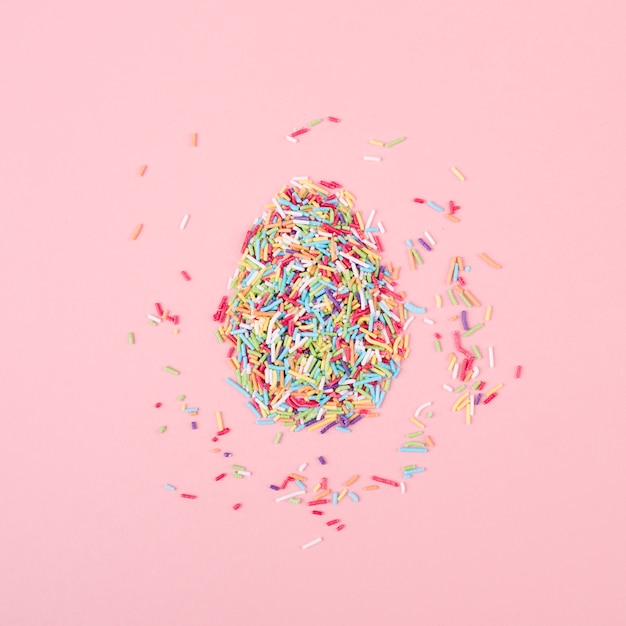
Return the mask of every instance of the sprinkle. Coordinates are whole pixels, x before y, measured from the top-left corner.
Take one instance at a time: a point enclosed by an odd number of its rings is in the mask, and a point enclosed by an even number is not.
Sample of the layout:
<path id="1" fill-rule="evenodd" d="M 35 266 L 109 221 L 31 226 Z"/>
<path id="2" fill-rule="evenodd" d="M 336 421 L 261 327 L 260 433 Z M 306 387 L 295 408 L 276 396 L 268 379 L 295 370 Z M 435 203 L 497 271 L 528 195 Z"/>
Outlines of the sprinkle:
<path id="1" fill-rule="evenodd" d="M 489 366 L 490 368 L 494 368 L 495 363 L 494 356 L 494 348 L 490 345 L 488 350 L 489 356 Z"/>
<path id="2" fill-rule="evenodd" d="M 347 480 L 343 485 L 347 487 L 351 485 L 359 479 L 359 475 L 353 475 L 352 477 Z"/>
<path id="3" fill-rule="evenodd" d="M 463 334 L 464 337 L 470 336 L 472 334 L 481 329 L 484 325 L 484 323 L 480 322 L 465 332 Z"/>
<path id="4" fill-rule="evenodd" d="M 304 490 L 299 490 L 279 497 L 274 500 L 277 502 L 282 502 L 288 500 L 293 497 L 294 497 L 306 494 Z"/>
<path id="5" fill-rule="evenodd" d="M 447 384 L 443 384 L 442 386 L 444 390 L 449 391 L 447 392 L 452 392 L 454 388 Z"/>
<path id="6" fill-rule="evenodd" d="M 464 175 L 455 167 L 452 167 L 450 168 L 453 174 L 461 181 L 465 181 L 466 179 Z"/>
<path id="7" fill-rule="evenodd" d="M 308 464 L 308 463 L 305 462 L 299 466 L 298 471 L 300 472 L 304 471 Z"/>
<path id="8" fill-rule="evenodd" d="M 241 503 L 237 503 L 233 505 L 233 509 L 236 510 L 237 510 L 242 506 Z"/>
<path id="9" fill-rule="evenodd" d="M 195 430 L 196 428 L 197 430 L 197 422 L 193 421 L 191 423 L 191 428 Z"/>
<path id="10" fill-rule="evenodd" d="M 326 461 L 324 457 L 319 455 L 318 460 L 321 463 L 319 464 L 325 465 L 326 463 Z"/>
<path id="11" fill-rule="evenodd" d="M 392 147 L 406 140 L 406 137 L 400 137 L 392 141 L 385 144 L 385 147 L 388 148 Z"/>
<path id="12" fill-rule="evenodd" d="M 315 539 L 303 545 L 302 544 L 302 549 L 307 549 L 322 542 L 322 537 L 319 537 Z"/>
<path id="13" fill-rule="evenodd" d="M 444 209 L 440 206 L 433 202 L 429 200 L 427 202 L 428 206 L 439 212 L 443 212 Z"/>
<path id="14" fill-rule="evenodd" d="M 133 332 L 129 332 L 128 335 L 128 341 L 129 345 L 134 345 L 135 341 L 134 334 Z"/>
<path id="15" fill-rule="evenodd" d="M 432 401 L 427 401 L 421 405 L 417 408 L 414 414 L 414 417 L 418 418 L 420 413 L 423 409 L 427 408 L 432 405 Z"/>
<path id="16" fill-rule="evenodd" d="M 215 481 L 218 481 L 222 479 L 226 476 L 226 473 L 222 473 L 215 477 Z"/>
<path id="17" fill-rule="evenodd" d="M 365 487 L 364 486 L 364 490 L 370 491 L 372 490 L 376 490 L 380 488 L 376 485 L 369 485 Z"/>
<path id="18" fill-rule="evenodd" d="M 398 486 L 400 485 L 397 482 L 389 479 L 383 478 L 376 476 L 372 476 L 371 479 L 377 482 L 379 482 L 393 486 L 399 487 Z"/>
<path id="19" fill-rule="evenodd" d="M 322 122 L 323 120 L 322 118 L 318 118 L 310 122 L 309 123 L 309 127 L 312 127 Z"/>
<path id="20" fill-rule="evenodd" d="M 292 143 L 298 143 L 298 141 L 296 138 L 289 135 L 288 135 L 284 138 L 288 141 Z"/>
<path id="21" fill-rule="evenodd" d="M 186 281 L 190 281 L 191 279 L 190 275 L 185 271 L 181 271 L 181 274 Z"/>
<path id="22" fill-rule="evenodd" d="M 384 142 L 377 140 L 370 139 L 369 142 L 371 144 L 380 147 L 384 147 Z"/>
<path id="23" fill-rule="evenodd" d="M 403 447 L 398 449 L 399 452 L 417 452 L 424 453 L 428 451 L 426 448 L 410 447 Z"/>
<path id="24" fill-rule="evenodd" d="M 192 147 L 197 147 L 198 145 L 198 134 L 197 132 L 193 132 L 191 136 L 191 143 Z"/>
<path id="25" fill-rule="evenodd" d="M 365 155 L 364 157 L 363 155 L 363 160 L 367 161 L 378 162 L 382 161 L 382 159 L 381 157 L 373 156 L 369 156 Z"/>
<path id="26" fill-rule="evenodd" d="M 501 265 L 496 262 L 484 253 L 479 253 L 478 256 L 488 264 L 496 269 L 501 269 L 502 267 Z"/>
<path id="27" fill-rule="evenodd" d="M 518 379 L 521 377 L 522 366 L 520 365 L 519 364 L 516 368 L 515 374 L 515 378 Z"/>
<path id="28" fill-rule="evenodd" d="M 190 216 L 187 214 L 185 214 L 183 218 L 179 227 L 180 231 L 181 230 L 185 229 L 186 226 Z"/>
<path id="29" fill-rule="evenodd" d="M 434 325 L 435 321 L 429 318 L 423 318 L 423 322 L 426 323 L 430 325 Z"/>
<path id="30" fill-rule="evenodd" d="M 181 373 L 177 370 L 169 366 L 164 366 L 163 369 L 167 372 L 174 375 L 178 375 Z"/>
<path id="31" fill-rule="evenodd" d="M 164 484 L 165 489 L 172 491 L 175 491 L 176 489 L 176 487 L 170 484 Z"/>
<path id="32" fill-rule="evenodd" d="M 425 201 L 424 199 L 418 198 L 413 198 L 413 202 L 420 203 L 424 203 Z"/>
<path id="33" fill-rule="evenodd" d="M 485 318 L 486 321 L 490 321 L 491 319 L 492 310 L 492 306 L 490 305 L 488 305 L 486 309 Z"/>
<path id="34" fill-rule="evenodd" d="M 311 513 L 319 516 L 324 515 L 324 512 L 319 510 L 312 510 Z"/>
<path id="35" fill-rule="evenodd" d="M 327 527 L 328 526 L 331 526 L 336 524 L 340 522 L 340 519 L 334 519 L 326 522 Z"/>
<path id="36" fill-rule="evenodd" d="M 190 494 L 183 493 L 182 495 L 181 493 L 181 497 L 188 499 L 195 499 L 199 496 Z"/>
<path id="37" fill-rule="evenodd" d="M 141 165 L 138 172 L 138 174 L 141 178 L 145 174 L 147 169 L 147 165 Z"/>
<path id="38" fill-rule="evenodd" d="M 401 494 L 404 494 L 406 491 L 406 486 L 404 482 L 400 482 Z"/>
<path id="39" fill-rule="evenodd" d="M 432 246 L 436 245 L 436 242 L 428 231 L 425 231 L 424 233 L 426 237 L 429 241 Z"/>
<path id="40" fill-rule="evenodd" d="M 348 496 L 353 502 L 357 503 L 359 502 L 359 498 L 357 494 L 351 491 L 348 492 Z"/>
<path id="41" fill-rule="evenodd" d="M 332 122 L 337 123 L 341 122 L 341 120 L 339 118 L 328 116 L 327 119 Z"/>
<path id="42" fill-rule="evenodd" d="M 138 237 L 143 227 L 143 224 L 138 224 L 133 233 L 131 237 L 131 240 L 136 240 Z"/>

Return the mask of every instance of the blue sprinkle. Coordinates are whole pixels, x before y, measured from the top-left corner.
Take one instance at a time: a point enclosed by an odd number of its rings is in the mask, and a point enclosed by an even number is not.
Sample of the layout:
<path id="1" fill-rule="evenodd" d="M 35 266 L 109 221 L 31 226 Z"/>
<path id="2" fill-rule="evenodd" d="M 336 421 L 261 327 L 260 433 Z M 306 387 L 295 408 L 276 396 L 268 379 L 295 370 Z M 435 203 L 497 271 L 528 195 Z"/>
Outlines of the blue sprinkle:
<path id="1" fill-rule="evenodd" d="M 419 307 L 408 302 L 404 304 L 405 309 L 409 311 L 417 314 L 421 314 L 426 313 L 426 308 L 422 307 Z"/>
<path id="2" fill-rule="evenodd" d="M 335 429 L 341 432 L 344 432 L 349 433 L 352 431 L 348 428 L 346 428 L 338 425 L 334 427 L 336 428 Z"/>
<path id="3" fill-rule="evenodd" d="M 414 452 L 425 453 L 429 450 L 426 448 L 412 447 L 406 448 L 402 447 L 404 448 L 399 448 L 398 451 L 403 452 Z"/>
<path id="4" fill-rule="evenodd" d="M 357 502 L 359 502 L 359 498 L 356 493 L 349 491 L 347 495 L 356 503 Z"/>
<path id="5" fill-rule="evenodd" d="M 444 209 L 435 203 L 429 200 L 430 201 L 427 201 L 428 206 L 429 206 L 439 212 L 443 212 L 444 210 Z"/>
<path id="6" fill-rule="evenodd" d="M 251 399 L 251 395 L 242 387 L 230 378 L 225 378 L 226 382 L 236 389 L 246 397 Z"/>

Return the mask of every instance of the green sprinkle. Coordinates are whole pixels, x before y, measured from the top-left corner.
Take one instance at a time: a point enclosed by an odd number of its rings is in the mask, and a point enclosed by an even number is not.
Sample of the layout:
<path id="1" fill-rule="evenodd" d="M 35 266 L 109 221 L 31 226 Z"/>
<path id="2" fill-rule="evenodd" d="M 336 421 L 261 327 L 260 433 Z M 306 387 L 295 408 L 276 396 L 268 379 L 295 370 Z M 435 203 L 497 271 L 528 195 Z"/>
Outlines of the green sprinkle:
<path id="1" fill-rule="evenodd" d="M 177 370 L 169 366 L 164 366 L 163 370 L 164 369 L 167 372 L 174 375 L 178 375 L 181 373 Z"/>
<path id="2" fill-rule="evenodd" d="M 322 118 L 317 118 L 309 123 L 309 127 L 315 126 L 323 121 Z"/>
<path id="3" fill-rule="evenodd" d="M 458 301 L 457 301 L 453 291 L 452 289 L 448 289 L 447 291 L 450 300 L 453 305 L 456 306 L 458 305 Z"/>
<path id="4" fill-rule="evenodd" d="M 237 478 L 243 479 L 245 477 L 241 474 L 239 474 L 236 470 L 234 473 L 233 471 L 233 476 Z"/>
<path id="5" fill-rule="evenodd" d="M 439 340 L 435 340 L 435 347 L 437 352 L 441 352 L 442 351 L 441 344 Z"/>
<path id="6" fill-rule="evenodd" d="M 407 438 L 411 438 L 415 437 L 420 436 L 423 434 L 423 431 L 415 431 L 417 432 L 410 433 L 406 435 Z"/>
<path id="7" fill-rule="evenodd" d="M 217 338 L 219 342 L 220 343 L 224 343 L 224 340 L 222 336 L 217 329 L 215 332 Z"/>
<path id="8" fill-rule="evenodd" d="M 430 411 L 426 414 L 426 418 L 432 418 L 434 414 L 432 411 Z"/>
<path id="9" fill-rule="evenodd" d="M 301 500 L 300 498 L 293 497 L 288 500 L 289 503 L 294 504 L 298 504 L 302 501 Z"/>
<path id="10" fill-rule="evenodd" d="M 165 425 L 159 428 L 157 432 L 159 433 L 163 433 L 167 430 L 167 426 Z"/>
<path id="11" fill-rule="evenodd" d="M 282 432 L 278 432 L 275 437 L 274 440 L 274 444 L 279 444 L 282 438 Z"/>
<path id="12" fill-rule="evenodd" d="M 179 401 L 184 401 L 185 399 L 185 395 L 179 395 L 177 399 Z"/>
<path id="13" fill-rule="evenodd" d="M 417 467 L 416 465 L 412 464 L 411 465 L 407 465 L 402 467 L 403 472 L 404 471 L 407 471 L 412 469 L 416 469 Z"/>
<path id="14" fill-rule="evenodd" d="M 235 470 L 244 470 L 245 472 L 245 467 L 240 465 L 233 464 L 232 466 L 231 464 L 231 468 Z"/>
<path id="15" fill-rule="evenodd" d="M 455 393 L 461 393 L 466 387 L 466 385 L 462 384 L 464 385 L 461 385 L 455 389 L 454 390 Z"/>
<path id="16" fill-rule="evenodd" d="M 151 320 L 150 319 L 149 324 L 154 327 L 157 326 L 157 322 L 153 321 L 155 320 Z"/>
<path id="17" fill-rule="evenodd" d="M 135 341 L 133 332 L 129 332 L 128 335 L 128 341 L 129 345 L 134 345 Z"/>
<path id="18" fill-rule="evenodd" d="M 471 308 L 472 306 L 471 302 L 468 299 L 463 293 L 460 293 L 459 295 L 468 308 Z"/>
<path id="19" fill-rule="evenodd" d="M 415 259 L 419 265 L 423 264 L 423 261 L 417 250 L 415 248 L 411 248 L 411 251 Z"/>
<path id="20" fill-rule="evenodd" d="M 472 350 L 477 359 L 481 359 L 482 357 L 482 356 L 478 347 L 474 345 L 474 346 L 471 347 Z"/>
<path id="21" fill-rule="evenodd" d="M 476 381 L 472 387 L 472 390 L 475 390 L 480 386 L 481 382 L 482 381 Z"/>
<path id="22" fill-rule="evenodd" d="M 385 147 L 388 148 L 396 145 L 406 140 L 406 137 L 400 137 L 398 138 L 385 144 Z"/>
<path id="23" fill-rule="evenodd" d="M 466 337 L 471 335 L 475 332 L 481 329 L 484 325 L 482 322 L 477 324 L 464 333 L 463 336 Z"/>

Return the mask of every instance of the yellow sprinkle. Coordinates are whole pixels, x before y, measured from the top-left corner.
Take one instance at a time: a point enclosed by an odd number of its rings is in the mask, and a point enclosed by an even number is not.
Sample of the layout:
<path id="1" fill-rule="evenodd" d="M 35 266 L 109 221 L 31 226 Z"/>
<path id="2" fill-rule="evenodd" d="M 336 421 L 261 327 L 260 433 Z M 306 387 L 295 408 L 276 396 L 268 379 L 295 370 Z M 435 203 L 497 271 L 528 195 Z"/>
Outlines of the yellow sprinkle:
<path id="1" fill-rule="evenodd" d="M 345 486 L 347 487 L 351 485 L 359 479 L 359 475 L 354 475 L 345 482 L 344 485 Z"/>
<path id="2" fill-rule="evenodd" d="M 384 142 L 376 140 L 370 139 L 369 142 L 370 144 L 382 147 L 384 146 Z"/>
<path id="3" fill-rule="evenodd" d="M 464 175 L 455 167 L 452 167 L 450 168 L 452 172 L 460 181 L 464 181 L 466 180 Z"/>
<path id="4" fill-rule="evenodd" d="M 348 491 L 347 489 L 343 489 L 341 493 L 340 493 L 338 497 L 338 501 L 340 501 L 347 495 Z"/>
<path id="5" fill-rule="evenodd" d="M 328 424 L 336 421 L 336 417 L 334 415 L 330 417 L 319 421 L 320 422 L 316 422 L 311 426 L 306 429 L 310 431 L 319 429 Z"/>
<path id="6" fill-rule="evenodd" d="M 376 490 L 380 488 L 376 485 L 369 485 L 364 487 L 364 490 Z"/>
<path id="7" fill-rule="evenodd" d="M 488 305 L 486 310 L 485 319 L 486 321 L 490 321 L 492 312 L 492 306 L 490 305 Z"/>
<path id="8" fill-rule="evenodd" d="M 465 392 L 455 403 L 452 408 L 453 411 L 459 410 L 460 406 L 463 402 L 469 398 L 469 392 Z"/>
<path id="9" fill-rule="evenodd" d="M 316 492 L 320 490 L 321 488 L 321 483 L 319 483 L 313 488 L 313 492 Z"/>
<path id="10" fill-rule="evenodd" d="M 421 428 L 425 428 L 425 425 L 416 418 L 414 417 L 410 417 L 409 420 Z"/>
<path id="11" fill-rule="evenodd" d="M 408 252 L 410 263 L 411 270 L 415 270 L 416 268 L 416 263 L 414 257 L 414 256 L 412 253 L 412 248 L 411 250 L 409 247 Z"/>
<path id="12" fill-rule="evenodd" d="M 474 306 L 481 306 L 481 304 L 475 297 L 468 289 L 464 289 L 464 295 L 471 301 Z"/>
<path id="13" fill-rule="evenodd" d="M 357 211 L 356 214 L 357 220 L 362 231 L 364 230 L 364 226 L 361 215 L 360 211 Z"/>
<path id="14" fill-rule="evenodd" d="M 181 411 L 185 411 L 185 410 L 187 407 L 188 406 L 184 403 L 182 403 L 181 406 Z"/>
<path id="15" fill-rule="evenodd" d="M 442 304 L 442 299 L 440 295 L 438 294 L 437 293 L 435 297 L 436 303 L 436 308 L 441 308 Z"/>
<path id="16" fill-rule="evenodd" d="M 469 404 L 468 404 L 466 408 L 466 420 L 465 420 L 467 425 L 471 425 L 471 410 Z"/>
<path id="17" fill-rule="evenodd" d="M 224 430 L 224 426 L 223 419 L 221 411 L 217 411 L 216 414 L 218 428 L 218 432 Z"/>
<path id="18" fill-rule="evenodd" d="M 499 384 L 497 385 L 489 391 L 485 393 L 485 397 L 486 397 L 496 392 L 502 388 L 503 388 L 504 385 L 503 384 Z"/>
<path id="19" fill-rule="evenodd" d="M 132 240 L 136 240 L 142 230 L 143 224 L 139 224 L 136 228 L 131 237 Z"/>
<path id="20" fill-rule="evenodd" d="M 496 262 L 487 255 L 484 253 L 479 253 L 478 256 L 488 264 L 496 269 L 501 269 L 502 267 L 501 265 Z"/>
<path id="21" fill-rule="evenodd" d="M 173 334 L 177 335 L 178 333 L 179 335 L 180 329 L 177 328 L 173 330 Z"/>
<path id="22" fill-rule="evenodd" d="M 456 362 L 457 358 L 455 354 L 453 353 L 452 352 L 449 356 L 449 358 L 450 362 L 448 367 L 448 371 L 452 371 Z"/>
<path id="23" fill-rule="evenodd" d="M 147 169 L 147 165 L 141 165 L 139 169 L 138 175 L 143 177 Z"/>

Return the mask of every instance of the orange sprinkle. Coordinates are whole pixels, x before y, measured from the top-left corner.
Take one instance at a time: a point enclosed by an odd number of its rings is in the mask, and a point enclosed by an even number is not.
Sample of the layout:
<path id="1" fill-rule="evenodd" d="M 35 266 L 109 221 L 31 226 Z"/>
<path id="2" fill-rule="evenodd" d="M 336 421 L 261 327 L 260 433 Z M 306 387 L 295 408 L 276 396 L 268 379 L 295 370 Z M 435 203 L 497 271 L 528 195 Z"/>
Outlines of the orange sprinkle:
<path id="1" fill-rule="evenodd" d="M 479 253 L 478 256 L 488 264 L 496 269 L 500 269 L 503 267 L 487 255 L 484 253 Z"/>
<path id="2" fill-rule="evenodd" d="M 197 147 L 198 143 L 198 133 L 192 133 L 192 137 L 191 138 L 193 147 Z"/>
<path id="3" fill-rule="evenodd" d="M 143 224 L 138 224 L 132 235 L 131 239 L 135 241 L 138 237 L 143 227 Z"/>
<path id="4" fill-rule="evenodd" d="M 369 485 L 364 487 L 364 490 L 376 490 L 380 488 L 376 485 Z"/>
<path id="5" fill-rule="evenodd" d="M 451 214 L 445 214 L 445 217 L 450 220 L 454 222 L 458 222 L 460 221 L 459 218 L 458 218 Z"/>
<path id="6" fill-rule="evenodd" d="M 139 169 L 138 174 L 140 176 L 144 176 L 145 173 L 147 169 L 147 165 L 141 165 Z"/>

